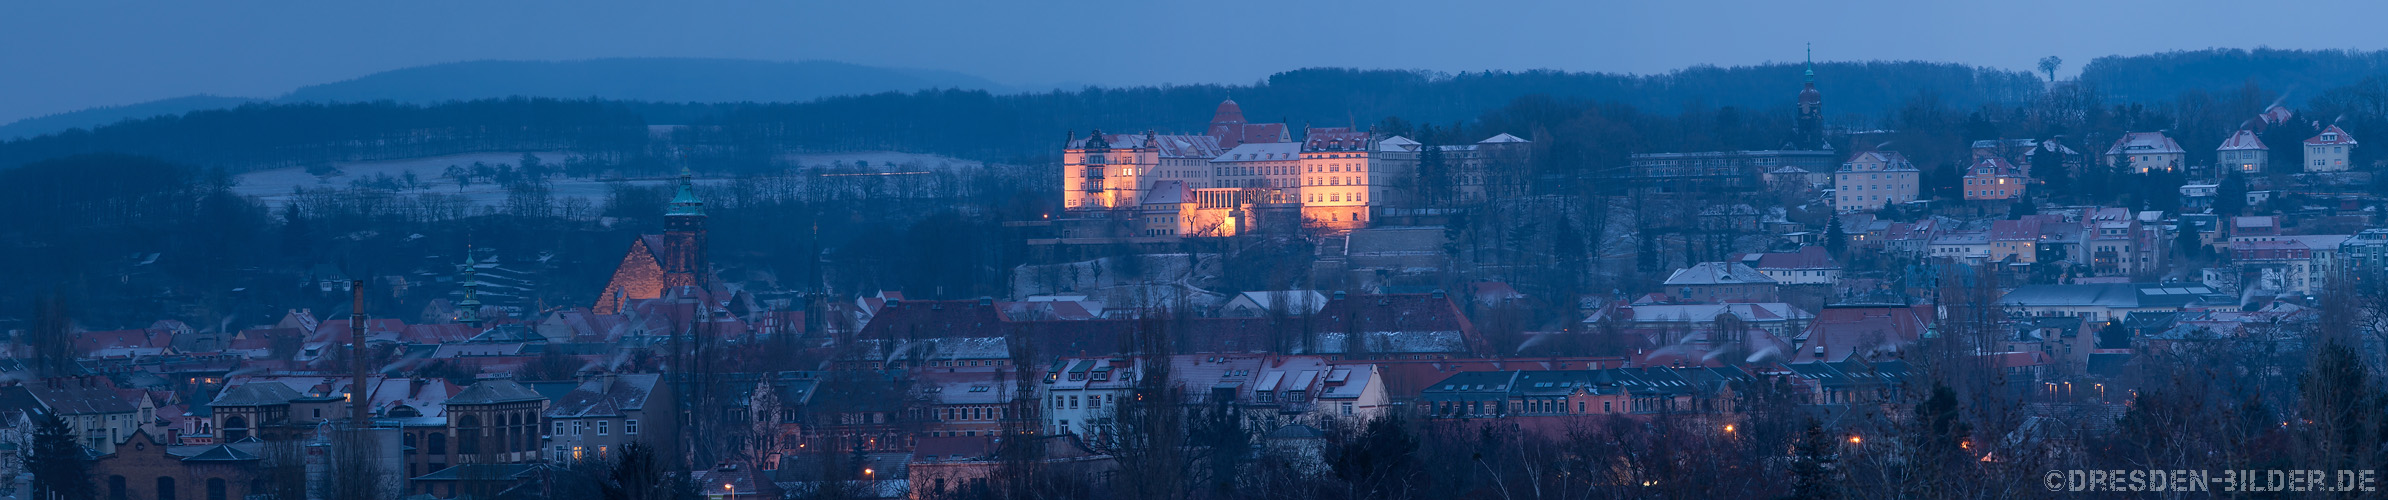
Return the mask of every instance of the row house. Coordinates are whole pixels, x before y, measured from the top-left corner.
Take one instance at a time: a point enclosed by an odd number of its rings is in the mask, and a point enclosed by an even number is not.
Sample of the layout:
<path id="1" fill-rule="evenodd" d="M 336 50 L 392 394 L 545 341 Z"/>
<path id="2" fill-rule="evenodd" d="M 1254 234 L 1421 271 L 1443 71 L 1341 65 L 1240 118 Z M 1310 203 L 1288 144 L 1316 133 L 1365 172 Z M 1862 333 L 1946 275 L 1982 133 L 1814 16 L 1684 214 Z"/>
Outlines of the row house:
<path id="1" fill-rule="evenodd" d="M 1730 414 L 1739 411 L 1736 394 L 1758 378 L 1734 367 L 1697 367 L 1691 368 L 1645 367 L 1590 370 L 1515 371 L 1473 371 L 1456 373 L 1422 390 L 1412 405 L 1427 418 L 1444 419 L 1559 417 L 1592 415 L 1681 413 L 1696 414 Z"/>
<path id="2" fill-rule="evenodd" d="M 1902 360 L 1872 361 L 1850 360 L 1839 362 L 1811 362 L 1783 364 L 1782 368 L 1790 374 L 1790 380 L 1803 389 L 1812 404 L 1895 404 L 1904 399 L 1905 386 L 1912 373 L 1912 367 Z"/>
<path id="3" fill-rule="evenodd" d="M 1099 447 L 1107 447 L 1114 436 L 1112 418 L 1123 398 L 1134 397 L 1134 391 L 1144 372 L 1144 359 L 1132 357 L 1105 357 L 1101 358 L 1063 358 L 1044 373 L 1040 387 L 1046 431 L 1055 434 L 1074 434 L 1089 437 L 1088 442 Z"/>
<path id="4" fill-rule="evenodd" d="M 81 444 L 99 453 L 111 453 L 134 433 L 145 429 L 155 432 L 154 417 L 157 402 L 143 391 L 121 391 L 108 378 L 97 376 L 41 378 L 23 386 L 4 388 L 10 392 L 24 391 L 6 398 L 17 402 L 10 405 L 32 417 L 38 414 L 58 417 L 68 424 L 70 434 Z"/>
<path id="5" fill-rule="evenodd" d="M 2082 231 L 2081 251 L 2069 256 L 2075 264 L 2086 266 L 2090 274 L 2098 276 L 2131 276 L 2150 269 L 2160 269 L 2164 240 L 2161 212 L 2149 211 L 2136 213 L 2126 208 L 2104 207 L 2084 210 L 2079 220 Z"/>
<path id="6" fill-rule="evenodd" d="M 2364 286 L 2388 276 L 2388 229 L 2366 229 L 2344 240 L 2338 247 L 2335 270 L 2339 277 L 2353 281 L 2357 286 Z"/>
<path id="7" fill-rule="evenodd" d="M 1183 355 L 1170 358 L 1173 382 L 1187 388 L 1189 405 L 1234 412 L 1247 430 L 1262 435 L 1291 426 L 1328 427 L 1336 420 L 1364 420 L 1384 414 L 1391 404 L 1384 377 L 1375 364 L 1339 363 L 1318 356 L 1242 355 Z"/>
<path id="8" fill-rule="evenodd" d="M 1011 382 L 1006 373 L 990 371 L 960 372 L 924 372 L 916 377 L 915 384 L 929 398 L 926 418 L 929 422 L 922 432 L 923 437 L 990 437 L 999 435 L 1010 403 L 1019 386 Z"/>
<path id="9" fill-rule="evenodd" d="M 1978 264 L 1990 260 L 1992 253 L 1991 233 L 1986 230 L 1953 230 L 1938 234 L 1931 238 L 1928 247 L 1928 255 L 1932 257 L 1966 261 L 1970 263 Z"/>
<path id="10" fill-rule="evenodd" d="M 2340 246 L 2348 237 L 2344 235 L 2312 235 L 2308 236 L 2286 236 L 2235 242 L 2230 248 L 2234 270 L 2243 289 L 2249 288 L 2274 292 L 2310 295 L 2319 293 L 2335 264 L 2334 260 Z"/>
<path id="11" fill-rule="evenodd" d="M 609 374 L 595 376 L 581 382 L 553 401 L 544 411 L 547 429 L 546 454 L 550 460 L 560 463 L 592 458 L 602 458 L 633 442 L 643 442 L 661 449 L 674 449 L 676 444 L 668 442 L 675 433 L 671 410 L 676 404 L 669 386 L 659 374 Z M 649 414 L 647 409 L 656 409 L 659 413 Z"/>

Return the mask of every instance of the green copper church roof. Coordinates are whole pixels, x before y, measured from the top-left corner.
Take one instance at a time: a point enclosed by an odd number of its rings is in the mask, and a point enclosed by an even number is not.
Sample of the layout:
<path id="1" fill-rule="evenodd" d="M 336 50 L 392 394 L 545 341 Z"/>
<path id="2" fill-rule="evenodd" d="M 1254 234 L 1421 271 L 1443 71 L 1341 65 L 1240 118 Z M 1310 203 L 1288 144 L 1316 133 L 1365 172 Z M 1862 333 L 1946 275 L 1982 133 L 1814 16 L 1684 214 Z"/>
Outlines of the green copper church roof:
<path id="1" fill-rule="evenodd" d="M 675 195 L 669 202 L 666 214 L 674 216 L 685 215 L 703 216 L 703 201 L 694 194 L 690 173 L 684 169 Z"/>

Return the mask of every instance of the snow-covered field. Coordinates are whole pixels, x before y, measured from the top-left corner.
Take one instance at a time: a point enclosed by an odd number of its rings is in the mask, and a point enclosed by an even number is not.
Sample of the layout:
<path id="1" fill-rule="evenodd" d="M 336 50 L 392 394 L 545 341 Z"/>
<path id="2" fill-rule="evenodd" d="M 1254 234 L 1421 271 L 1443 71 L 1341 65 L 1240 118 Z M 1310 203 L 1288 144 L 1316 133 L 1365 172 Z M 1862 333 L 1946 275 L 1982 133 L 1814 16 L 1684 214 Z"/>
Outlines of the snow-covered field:
<path id="1" fill-rule="evenodd" d="M 854 152 L 850 153 L 829 153 L 783 154 L 779 159 L 784 162 L 807 167 L 826 166 L 841 163 L 850 166 L 858 161 L 868 162 L 869 166 L 876 168 L 916 166 L 928 170 L 940 170 L 983 167 L 981 162 L 951 158 L 937 155 L 890 152 Z"/>
<path id="2" fill-rule="evenodd" d="M 489 206 L 501 205 L 508 194 L 502 186 L 487 182 L 476 182 L 460 188 L 452 179 L 441 177 L 450 165 L 469 167 L 474 161 L 492 165 L 519 163 L 523 152 L 489 152 L 407 159 L 355 162 L 336 164 L 340 174 L 320 178 L 297 167 L 250 172 L 239 175 L 234 191 L 239 194 L 258 197 L 269 206 L 278 205 L 292 194 L 294 187 L 310 189 L 346 188 L 355 180 L 373 179 L 383 174 L 398 179 L 411 171 L 425 187 L 412 192 L 434 192 L 464 195 L 475 204 Z M 874 168 L 915 166 L 930 170 L 978 168 L 982 163 L 933 155 L 886 152 L 859 152 L 853 153 L 783 155 L 781 160 L 808 167 L 865 162 Z M 585 198 L 592 204 L 602 204 L 610 189 L 610 181 L 583 179 L 556 178 L 551 181 L 551 195 L 557 198 Z M 541 161 L 550 165 L 561 165 L 570 155 L 559 152 L 535 152 Z M 674 179 L 663 177 L 628 180 L 631 185 L 652 186 L 670 183 Z M 698 184 L 715 184 L 733 182 L 728 179 L 700 179 Z"/>

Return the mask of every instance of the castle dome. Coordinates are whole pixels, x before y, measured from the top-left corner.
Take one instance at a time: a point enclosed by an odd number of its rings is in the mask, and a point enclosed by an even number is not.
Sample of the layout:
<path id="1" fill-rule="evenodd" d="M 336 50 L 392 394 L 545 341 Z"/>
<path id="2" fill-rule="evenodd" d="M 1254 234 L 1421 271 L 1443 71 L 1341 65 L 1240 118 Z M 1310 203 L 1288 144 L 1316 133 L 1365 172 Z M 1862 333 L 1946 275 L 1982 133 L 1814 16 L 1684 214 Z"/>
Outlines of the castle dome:
<path id="1" fill-rule="evenodd" d="M 1230 98 L 1222 102 L 1217 108 L 1212 121 L 1213 125 L 1228 124 L 1240 124 L 1245 123 L 1245 118 L 1238 104 Z"/>

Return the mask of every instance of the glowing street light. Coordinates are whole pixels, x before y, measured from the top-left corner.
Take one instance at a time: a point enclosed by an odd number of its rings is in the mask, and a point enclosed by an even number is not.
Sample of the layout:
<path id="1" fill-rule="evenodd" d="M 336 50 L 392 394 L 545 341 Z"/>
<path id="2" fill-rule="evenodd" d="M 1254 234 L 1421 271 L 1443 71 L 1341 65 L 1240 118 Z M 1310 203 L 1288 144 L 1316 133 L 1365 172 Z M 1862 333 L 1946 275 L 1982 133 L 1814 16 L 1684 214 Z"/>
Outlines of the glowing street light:
<path id="1" fill-rule="evenodd" d="M 1732 433 L 1736 431 L 1735 425 L 1728 424 L 1723 427 L 1723 431 L 1728 433 Z"/>
<path id="2" fill-rule="evenodd" d="M 1850 444 L 1860 444 L 1862 441 L 1860 437 L 1855 435 L 1851 435 L 1848 440 Z"/>

